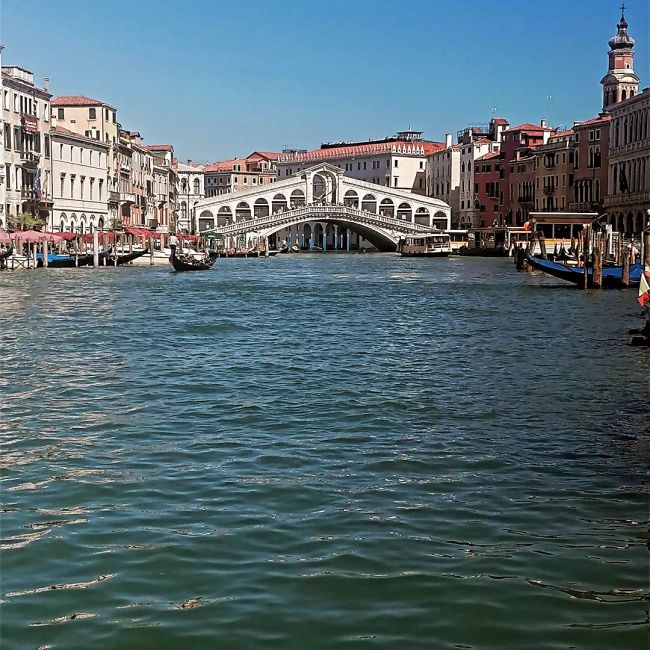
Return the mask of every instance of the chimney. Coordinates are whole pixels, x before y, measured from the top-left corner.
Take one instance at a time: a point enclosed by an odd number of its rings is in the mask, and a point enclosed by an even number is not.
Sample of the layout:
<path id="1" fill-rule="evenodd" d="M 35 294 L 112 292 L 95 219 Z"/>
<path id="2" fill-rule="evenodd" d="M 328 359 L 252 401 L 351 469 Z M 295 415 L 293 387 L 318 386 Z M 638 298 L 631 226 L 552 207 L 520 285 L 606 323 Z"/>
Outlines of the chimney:
<path id="1" fill-rule="evenodd" d="M 546 128 L 547 126 L 547 121 L 545 119 L 541 119 L 540 123 L 541 127 Z"/>
<path id="2" fill-rule="evenodd" d="M 445 134 L 445 148 L 448 149 L 452 146 L 452 136 L 450 133 L 446 133 L 448 134 Z"/>
<path id="3" fill-rule="evenodd" d="M 50 80 L 49 77 L 44 77 L 43 83 L 43 87 L 46 92 L 49 92 L 49 84 Z"/>

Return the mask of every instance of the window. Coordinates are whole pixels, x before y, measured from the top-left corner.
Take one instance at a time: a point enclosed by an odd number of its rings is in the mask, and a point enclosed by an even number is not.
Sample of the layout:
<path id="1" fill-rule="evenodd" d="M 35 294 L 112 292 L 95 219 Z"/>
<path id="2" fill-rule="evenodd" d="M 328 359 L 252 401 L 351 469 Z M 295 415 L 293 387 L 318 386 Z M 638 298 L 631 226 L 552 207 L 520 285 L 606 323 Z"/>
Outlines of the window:
<path id="1" fill-rule="evenodd" d="M 11 149 L 11 128 L 9 124 L 5 123 L 4 126 L 4 145 L 5 149 Z"/>
<path id="2" fill-rule="evenodd" d="M 424 161 L 419 161 L 419 167 L 420 169 L 424 169 Z"/>
<path id="3" fill-rule="evenodd" d="M 6 185 L 6 189 L 11 189 L 11 166 L 7 163 L 5 166 Z"/>
<path id="4" fill-rule="evenodd" d="M 63 120 L 64 118 L 64 108 L 58 108 L 57 111 L 57 117 L 59 120 Z"/>
<path id="5" fill-rule="evenodd" d="M 398 168 L 398 162 L 400 161 L 396 160 L 394 162 L 394 167 L 397 168 Z"/>
<path id="6" fill-rule="evenodd" d="M 399 177 L 394 177 L 394 187 L 398 187 L 399 179 Z"/>

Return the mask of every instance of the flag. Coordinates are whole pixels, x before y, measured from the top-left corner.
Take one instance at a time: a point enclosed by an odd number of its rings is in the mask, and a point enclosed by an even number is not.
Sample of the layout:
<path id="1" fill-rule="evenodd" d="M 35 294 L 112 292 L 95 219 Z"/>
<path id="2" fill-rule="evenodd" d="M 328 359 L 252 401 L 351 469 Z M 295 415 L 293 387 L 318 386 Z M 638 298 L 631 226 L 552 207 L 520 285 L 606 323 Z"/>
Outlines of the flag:
<path id="1" fill-rule="evenodd" d="M 41 172 L 40 167 L 36 172 L 34 184 L 34 189 L 38 198 L 42 198 L 41 185 Z"/>
<path id="2" fill-rule="evenodd" d="M 644 271 L 641 277 L 639 288 L 638 301 L 641 306 L 645 306 L 645 305 L 650 299 L 650 285 L 648 282 L 648 276 L 650 275 L 650 271 Z"/>

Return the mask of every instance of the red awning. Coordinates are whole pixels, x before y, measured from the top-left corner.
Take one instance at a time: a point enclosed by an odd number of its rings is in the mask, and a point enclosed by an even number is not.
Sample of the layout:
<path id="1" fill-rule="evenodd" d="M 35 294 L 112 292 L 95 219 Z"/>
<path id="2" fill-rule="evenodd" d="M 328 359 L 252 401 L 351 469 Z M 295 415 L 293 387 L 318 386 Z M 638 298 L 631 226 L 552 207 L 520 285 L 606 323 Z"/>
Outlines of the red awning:
<path id="1" fill-rule="evenodd" d="M 149 238 L 149 237 L 158 238 L 160 237 L 160 233 L 149 229 L 144 228 L 132 227 L 128 227 L 125 229 L 127 233 L 140 237 L 144 237 Z"/>
<path id="2" fill-rule="evenodd" d="M 196 241 L 200 240 L 200 236 L 189 234 L 183 234 L 181 233 L 177 235 L 178 239 L 192 241 Z"/>

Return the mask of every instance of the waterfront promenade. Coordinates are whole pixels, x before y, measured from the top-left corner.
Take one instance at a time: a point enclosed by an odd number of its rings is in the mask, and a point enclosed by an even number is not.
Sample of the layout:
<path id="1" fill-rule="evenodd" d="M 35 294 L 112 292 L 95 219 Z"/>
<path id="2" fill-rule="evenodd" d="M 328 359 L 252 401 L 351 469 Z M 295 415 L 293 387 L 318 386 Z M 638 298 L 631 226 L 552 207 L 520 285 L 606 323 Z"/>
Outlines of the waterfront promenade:
<path id="1" fill-rule="evenodd" d="M 647 418 L 642 407 L 647 388 L 647 356 L 628 346 L 625 332 L 640 312 L 630 292 L 574 291 L 547 277 L 514 272 L 511 259 L 406 259 L 391 255 L 305 255 L 256 260 L 227 260 L 215 273 L 175 275 L 160 267 L 0 274 L 2 357 L 2 561 L 0 638 L 5 649 L 74 648 L 431 648 L 636 650 L 647 642 L 647 492 Z"/>

